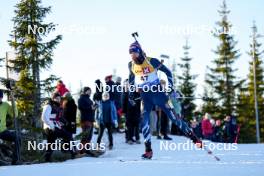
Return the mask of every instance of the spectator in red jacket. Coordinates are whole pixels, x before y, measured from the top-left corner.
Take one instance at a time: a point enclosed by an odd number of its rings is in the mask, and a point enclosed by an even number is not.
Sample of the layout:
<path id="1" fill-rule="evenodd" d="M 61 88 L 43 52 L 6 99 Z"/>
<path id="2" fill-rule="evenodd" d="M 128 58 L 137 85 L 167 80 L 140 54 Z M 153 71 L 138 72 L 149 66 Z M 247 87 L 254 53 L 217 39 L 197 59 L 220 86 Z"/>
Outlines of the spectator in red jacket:
<path id="1" fill-rule="evenodd" d="M 59 93 L 61 97 L 66 93 L 70 91 L 66 88 L 66 87 L 62 80 L 59 80 L 56 87 L 56 91 L 54 91 Z"/>
<path id="2" fill-rule="evenodd" d="M 202 121 L 202 132 L 204 139 L 206 139 L 211 140 L 211 139 L 213 132 L 213 127 L 210 121 L 211 117 L 210 114 L 206 113 Z"/>

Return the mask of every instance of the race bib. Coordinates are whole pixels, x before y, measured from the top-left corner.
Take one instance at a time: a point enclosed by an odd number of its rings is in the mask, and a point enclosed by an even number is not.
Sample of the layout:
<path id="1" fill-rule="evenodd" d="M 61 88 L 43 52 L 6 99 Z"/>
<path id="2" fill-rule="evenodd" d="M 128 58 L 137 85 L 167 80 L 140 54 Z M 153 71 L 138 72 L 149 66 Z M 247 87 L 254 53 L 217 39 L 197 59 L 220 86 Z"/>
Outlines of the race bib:
<path id="1" fill-rule="evenodd" d="M 132 69 L 133 74 L 134 72 L 135 78 L 135 84 L 140 87 L 144 86 L 145 85 L 151 85 L 156 82 L 158 82 L 159 78 L 158 78 L 156 69 L 149 63 L 149 59 L 145 59 L 145 61 L 141 64 L 133 64 Z"/>

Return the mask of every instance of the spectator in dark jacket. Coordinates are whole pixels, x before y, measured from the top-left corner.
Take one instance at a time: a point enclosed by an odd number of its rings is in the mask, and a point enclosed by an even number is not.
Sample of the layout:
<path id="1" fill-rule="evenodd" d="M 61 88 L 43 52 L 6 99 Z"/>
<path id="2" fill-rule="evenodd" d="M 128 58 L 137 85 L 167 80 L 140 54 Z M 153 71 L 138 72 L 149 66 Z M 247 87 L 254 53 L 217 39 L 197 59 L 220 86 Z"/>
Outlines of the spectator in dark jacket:
<path id="1" fill-rule="evenodd" d="M 63 111 L 62 114 L 63 120 L 64 118 L 66 122 L 65 126 L 65 130 L 66 130 L 71 133 L 74 134 L 76 133 L 76 122 L 77 106 L 73 98 L 69 92 L 68 92 L 64 94 L 62 104 Z"/>
<path id="2" fill-rule="evenodd" d="M 135 143 L 140 144 L 139 128 L 140 124 L 141 110 L 141 104 L 140 95 L 141 94 L 134 92 L 134 99 L 138 99 L 131 103 L 129 100 L 128 84 L 129 83 L 125 82 L 125 91 L 123 92 L 122 99 L 122 106 L 123 114 L 125 115 L 126 119 L 126 142 L 129 144 L 133 144 L 133 142 L 137 142 Z M 135 140 L 134 138 L 135 136 Z"/>
<path id="3" fill-rule="evenodd" d="M 191 120 L 191 126 L 193 130 L 193 131 L 198 138 L 201 138 L 202 136 L 201 123 L 197 122 L 197 120 L 195 119 L 193 120 Z"/>
<path id="4" fill-rule="evenodd" d="M 221 120 L 216 120 L 216 121 L 213 134 L 213 139 L 211 139 L 215 142 L 222 142 L 222 134 L 223 136 L 222 132 L 223 133 L 221 125 Z"/>
<path id="5" fill-rule="evenodd" d="M 237 124 L 237 120 L 235 116 L 232 116 L 231 119 L 231 140 L 233 144 L 235 141 L 235 139 L 237 135 L 238 125 Z"/>
<path id="6" fill-rule="evenodd" d="M 235 117 L 227 116 L 226 115 L 225 121 L 224 128 L 223 126 L 224 134 L 224 142 L 231 143 L 235 142 L 235 138 L 237 133 L 237 126 L 236 119 Z"/>
<path id="7" fill-rule="evenodd" d="M 82 136 L 81 143 L 84 145 L 89 144 L 91 141 L 93 132 L 94 114 L 94 109 L 96 108 L 93 103 L 93 102 L 90 98 L 91 93 L 91 89 L 88 87 L 84 87 L 83 90 L 83 92 L 80 97 L 78 101 L 78 107 L 80 111 L 81 117 L 81 125 L 83 137 Z M 90 151 L 85 151 L 88 153 L 90 153 Z"/>

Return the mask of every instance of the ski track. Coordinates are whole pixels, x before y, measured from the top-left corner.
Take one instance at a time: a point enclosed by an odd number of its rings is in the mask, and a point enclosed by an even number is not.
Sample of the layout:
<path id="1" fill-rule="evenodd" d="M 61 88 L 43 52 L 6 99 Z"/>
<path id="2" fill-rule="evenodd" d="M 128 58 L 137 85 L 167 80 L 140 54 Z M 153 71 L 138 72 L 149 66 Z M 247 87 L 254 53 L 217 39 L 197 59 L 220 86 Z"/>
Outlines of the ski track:
<path id="1" fill-rule="evenodd" d="M 160 150 L 160 140 L 156 140 L 156 138 L 152 137 L 154 153 L 154 156 L 152 160 L 141 160 L 140 156 L 144 150 L 143 142 L 140 144 L 129 145 L 124 143 L 124 134 L 114 134 L 114 149 L 110 151 L 108 149 L 106 153 L 98 158 L 85 157 L 58 163 L 48 163 L 31 165 L 17 166 L 4 166 L 0 167 L 0 176 L 52 176 L 56 174 L 66 176 L 92 175 L 94 176 L 98 175 L 103 176 L 110 175 L 121 176 L 163 176 L 166 174 L 173 175 L 186 176 L 190 175 L 201 176 L 211 175 L 216 176 L 223 176 L 223 174 L 238 176 L 263 176 L 264 158 L 264 144 L 239 144 L 237 150 L 233 151 L 213 151 L 216 156 L 220 157 L 221 161 L 216 161 L 204 151 L 177 151 L 168 151 Z M 173 143 L 186 142 L 187 138 L 178 136 L 173 136 Z M 107 145 L 107 135 L 104 135 L 103 140 Z M 93 138 L 94 142 L 97 137 L 96 135 Z"/>

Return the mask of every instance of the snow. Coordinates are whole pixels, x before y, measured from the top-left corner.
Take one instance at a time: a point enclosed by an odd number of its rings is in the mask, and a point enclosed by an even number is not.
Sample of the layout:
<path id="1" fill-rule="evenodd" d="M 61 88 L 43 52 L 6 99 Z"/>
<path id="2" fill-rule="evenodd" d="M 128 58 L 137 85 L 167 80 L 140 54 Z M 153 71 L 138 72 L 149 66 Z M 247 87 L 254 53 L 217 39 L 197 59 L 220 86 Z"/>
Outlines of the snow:
<path id="1" fill-rule="evenodd" d="M 154 154 L 153 160 L 141 160 L 140 157 L 144 149 L 143 144 L 137 144 L 129 145 L 124 142 L 124 134 L 114 134 L 114 149 L 110 151 L 108 149 L 105 154 L 98 158 L 94 158 L 88 157 L 70 160 L 60 163 L 50 163 L 30 165 L 20 166 L 6 166 L 0 167 L 0 176 L 48 176 L 61 175 L 65 176 L 94 175 L 92 176 L 98 175 L 103 176 L 108 175 L 121 176 L 166 176 L 174 175 L 183 176 L 193 175 L 198 176 L 202 175 L 204 176 L 208 175 L 219 176 L 227 175 L 244 176 L 258 176 L 263 175 L 264 159 L 264 144 L 237 144 L 237 150 L 224 151 L 214 150 L 214 152 L 222 161 L 217 161 L 204 151 L 190 150 L 186 151 L 180 150 L 160 150 L 160 140 L 158 140 L 153 136 L 152 139 Z M 177 144 L 188 141 L 187 137 L 173 136 L 173 139 L 172 143 Z M 103 141 L 107 142 L 106 135 L 103 136 Z M 92 137 L 95 140 L 97 136 Z"/>

